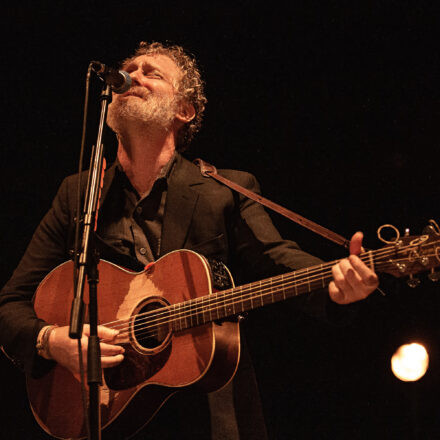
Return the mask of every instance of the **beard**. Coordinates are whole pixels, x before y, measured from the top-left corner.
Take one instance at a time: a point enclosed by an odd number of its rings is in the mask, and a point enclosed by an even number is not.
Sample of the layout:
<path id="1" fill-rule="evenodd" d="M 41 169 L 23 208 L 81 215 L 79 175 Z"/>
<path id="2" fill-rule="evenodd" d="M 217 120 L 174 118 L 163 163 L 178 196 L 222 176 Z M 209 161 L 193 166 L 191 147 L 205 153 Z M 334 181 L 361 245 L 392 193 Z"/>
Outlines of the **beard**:
<path id="1" fill-rule="evenodd" d="M 134 87 L 130 88 L 130 93 L 135 96 L 117 96 L 108 107 L 107 124 L 115 133 L 121 133 L 130 124 L 135 123 L 150 131 L 169 131 L 172 127 L 177 110 L 177 98 L 168 96 L 158 95 L 148 92 L 144 87 Z"/>

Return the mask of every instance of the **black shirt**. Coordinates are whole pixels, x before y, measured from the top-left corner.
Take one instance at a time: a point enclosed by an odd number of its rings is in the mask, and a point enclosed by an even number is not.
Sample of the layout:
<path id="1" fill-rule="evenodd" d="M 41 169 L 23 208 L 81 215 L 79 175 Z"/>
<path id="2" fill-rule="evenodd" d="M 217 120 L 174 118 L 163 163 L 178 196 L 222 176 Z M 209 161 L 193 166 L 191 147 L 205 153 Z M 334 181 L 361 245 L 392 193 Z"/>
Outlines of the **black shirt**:
<path id="1" fill-rule="evenodd" d="M 163 220 L 167 195 L 168 181 L 172 174 L 176 159 L 175 155 L 161 171 L 148 194 L 141 197 L 130 182 L 119 163 L 116 169 L 115 178 L 106 199 L 106 204 L 110 204 L 111 208 L 106 207 L 106 212 L 99 227 L 99 233 L 112 241 L 112 245 L 117 248 L 120 253 L 133 257 L 145 265 L 157 259 L 160 253 Z"/>

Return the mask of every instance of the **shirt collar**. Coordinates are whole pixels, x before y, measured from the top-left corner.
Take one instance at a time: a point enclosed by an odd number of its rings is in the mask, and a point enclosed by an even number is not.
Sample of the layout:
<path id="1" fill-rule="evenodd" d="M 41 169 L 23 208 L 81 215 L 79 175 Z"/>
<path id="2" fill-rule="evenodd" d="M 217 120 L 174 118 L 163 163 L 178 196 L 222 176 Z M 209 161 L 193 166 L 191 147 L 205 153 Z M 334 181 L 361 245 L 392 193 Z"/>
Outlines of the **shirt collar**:
<path id="1" fill-rule="evenodd" d="M 175 167 L 177 161 L 178 153 L 175 151 L 172 157 L 167 164 L 163 166 L 153 185 L 153 186 L 160 180 L 164 179 L 167 183 L 170 178 Z M 132 186 L 121 165 L 117 157 L 115 163 L 115 174 L 114 179 L 115 179 L 122 184 L 122 187 L 128 188 L 131 190 L 136 192 Z"/>

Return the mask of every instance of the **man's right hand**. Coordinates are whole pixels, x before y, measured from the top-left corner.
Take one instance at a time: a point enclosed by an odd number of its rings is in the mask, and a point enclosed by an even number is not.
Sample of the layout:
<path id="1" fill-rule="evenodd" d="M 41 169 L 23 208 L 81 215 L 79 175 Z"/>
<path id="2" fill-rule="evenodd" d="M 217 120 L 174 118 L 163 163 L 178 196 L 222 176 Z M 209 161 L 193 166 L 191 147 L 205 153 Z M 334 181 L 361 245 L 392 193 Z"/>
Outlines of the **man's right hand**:
<path id="1" fill-rule="evenodd" d="M 69 338 L 69 326 L 54 328 L 49 335 L 48 346 L 51 358 L 75 374 L 79 373 L 78 340 Z M 100 342 L 101 358 L 101 362 L 102 368 L 114 367 L 122 362 L 123 358 L 124 348 L 118 345 L 113 344 L 119 332 L 116 330 L 110 329 L 103 326 L 98 326 L 98 338 L 107 342 Z M 83 359 L 86 368 L 87 358 L 88 337 L 90 333 L 89 324 L 84 324 L 83 333 L 81 341 Z"/>

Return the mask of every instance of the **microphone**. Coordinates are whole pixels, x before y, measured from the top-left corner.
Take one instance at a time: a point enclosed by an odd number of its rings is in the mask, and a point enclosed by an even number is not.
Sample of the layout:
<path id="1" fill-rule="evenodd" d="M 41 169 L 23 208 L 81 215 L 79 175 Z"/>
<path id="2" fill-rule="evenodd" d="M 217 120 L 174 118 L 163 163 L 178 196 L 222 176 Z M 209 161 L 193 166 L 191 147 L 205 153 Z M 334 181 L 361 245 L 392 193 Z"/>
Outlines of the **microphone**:
<path id="1" fill-rule="evenodd" d="M 128 72 L 122 70 L 118 70 L 108 66 L 98 61 L 91 61 L 91 69 L 97 74 L 99 78 L 103 80 L 106 84 L 111 86 L 113 92 L 119 94 L 123 93 L 129 90 L 132 84 L 132 80 Z"/>

